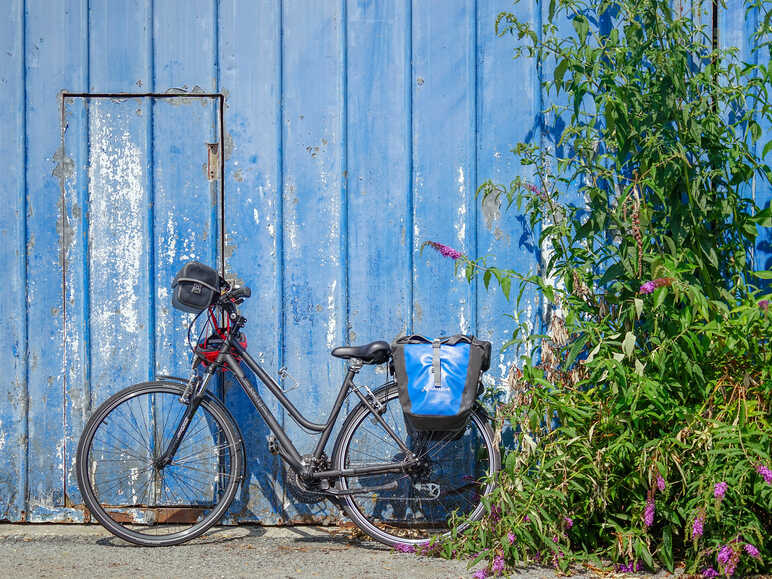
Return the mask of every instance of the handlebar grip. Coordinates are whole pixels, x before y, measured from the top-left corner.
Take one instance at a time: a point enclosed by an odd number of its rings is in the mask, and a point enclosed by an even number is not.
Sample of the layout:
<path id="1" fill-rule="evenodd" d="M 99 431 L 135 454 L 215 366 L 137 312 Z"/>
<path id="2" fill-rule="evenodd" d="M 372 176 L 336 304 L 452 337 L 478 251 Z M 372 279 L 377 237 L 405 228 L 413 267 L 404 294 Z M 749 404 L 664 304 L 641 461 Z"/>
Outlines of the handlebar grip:
<path id="1" fill-rule="evenodd" d="M 235 289 L 231 291 L 230 296 L 231 298 L 236 299 L 248 298 L 251 297 L 251 290 L 248 286 L 244 286 Z"/>

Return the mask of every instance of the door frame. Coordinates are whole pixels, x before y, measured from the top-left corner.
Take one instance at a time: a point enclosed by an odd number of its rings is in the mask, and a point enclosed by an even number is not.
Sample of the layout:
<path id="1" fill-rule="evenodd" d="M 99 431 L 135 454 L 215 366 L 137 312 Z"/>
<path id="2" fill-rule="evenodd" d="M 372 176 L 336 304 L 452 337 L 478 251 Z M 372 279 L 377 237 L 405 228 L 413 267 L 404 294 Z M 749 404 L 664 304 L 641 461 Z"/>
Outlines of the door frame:
<path id="1" fill-rule="evenodd" d="M 208 99 L 216 103 L 217 133 L 218 146 L 217 151 L 219 164 L 217 179 L 211 179 L 219 181 L 217 224 L 219 236 L 217 251 L 219 255 L 219 274 L 225 276 L 225 161 L 224 154 L 225 132 L 224 121 L 225 95 L 221 93 L 199 92 L 88 92 L 60 91 L 59 96 L 60 120 L 60 138 L 61 154 L 66 155 L 67 107 L 68 99 L 82 99 L 87 103 L 94 99 L 112 99 L 117 101 L 132 99 L 150 99 L 151 104 L 156 99 Z M 68 454 L 74 451 L 68 448 L 67 421 L 67 403 L 62 409 L 64 423 L 62 461 L 63 472 L 61 504 L 55 504 L 59 508 L 71 506 L 68 494 Z M 67 280 L 67 268 L 66 243 L 62 242 L 60 256 L 62 283 L 62 319 L 63 337 L 65 344 L 68 336 Z M 62 179 L 61 189 L 59 225 L 61 231 L 65 231 L 67 224 L 67 192 Z M 69 385 L 69 377 L 66 371 L 68 352 L 65 346 L 63 364 L 63 390 L 66 401 Z"/>

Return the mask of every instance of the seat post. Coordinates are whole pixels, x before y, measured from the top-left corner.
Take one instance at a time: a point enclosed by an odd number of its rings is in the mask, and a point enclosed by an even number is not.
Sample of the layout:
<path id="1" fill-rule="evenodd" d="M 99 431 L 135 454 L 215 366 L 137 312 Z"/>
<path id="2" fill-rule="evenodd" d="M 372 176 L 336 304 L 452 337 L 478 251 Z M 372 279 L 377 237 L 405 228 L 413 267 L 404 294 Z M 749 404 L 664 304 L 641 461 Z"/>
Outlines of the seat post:
<path id="1" fill-rule="evenodd" d="M 363 360 L 355 358 L 351 358 L 348 369 L 351 374 L 351 378 L 358 373 L 361 369 L 363 365 Z"/>

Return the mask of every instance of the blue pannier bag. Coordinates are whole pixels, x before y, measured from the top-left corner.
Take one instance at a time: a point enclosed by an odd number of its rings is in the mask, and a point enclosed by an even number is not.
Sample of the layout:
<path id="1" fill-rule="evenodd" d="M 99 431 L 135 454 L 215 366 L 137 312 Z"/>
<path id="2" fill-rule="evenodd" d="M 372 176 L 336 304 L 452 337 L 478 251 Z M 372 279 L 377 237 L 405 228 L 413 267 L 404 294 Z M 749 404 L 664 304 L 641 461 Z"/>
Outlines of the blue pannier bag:
<path id="1" fill-rule="evenodd" d="M 477 340 L 474 336 L 461 334 L 432 340 L 419 335 L 414 335 L 398 338 L 392 346 L 394 373 L 399 389 L 399 397 L 408 430 L 453 432 L 463 430 L 477 398 L 481 375 L 490 367 L 491 343 Z"/>

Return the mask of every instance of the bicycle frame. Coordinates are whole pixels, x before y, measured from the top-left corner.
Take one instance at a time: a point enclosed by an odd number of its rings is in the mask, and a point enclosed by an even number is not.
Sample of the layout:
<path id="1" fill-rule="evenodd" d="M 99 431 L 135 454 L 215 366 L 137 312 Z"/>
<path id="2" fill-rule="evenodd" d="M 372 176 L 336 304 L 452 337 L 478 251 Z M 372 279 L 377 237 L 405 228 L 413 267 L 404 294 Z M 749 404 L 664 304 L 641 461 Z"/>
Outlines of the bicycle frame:
<path id="1" fill-rule="evenodd" d="M 255 387 L 247 378 L 242 368 L 232 355 L 226 353 L 224 363 L 234 374 L 237 380 L 279 442 L 281 448 L 287 452 L 282 457 L 300 473 L 315 479 L 320 479 L 404 471 L 405 467 L 415 463 L 415 458 L 410 459 L 412 452 L 406 447 L 401 439 L 381 417 L 367 398 L 354 384 L 354 378 L 363 365 L 360 361 L 354 361 L 350 364 L 326 424 L 318 424 L 308 421 L 287 397 L 281 388 L 263 368 L 239 344 L 234 342 L 234 348 L 245 363 L 271 392 L 299 425 L 321 434 L 312 455 L 313 459 L 319 460 L 331 434 L 349 390 L 353 391 L 365 405 L 369 407 L 380 423 L 408 458 L 404 463 L 374 464 L 353 469 L 320 471 L 312 471 L 312 465 L 305 464 L 293 443 L 265 403 Z"/>
<path id="2" fill-rule="evenodd" d="M 354 378 L 363 365 L 361 360 L 352 359 L 327 421 L 323 424 L 314 423 L 305 418 L 289 399 L 279 385 L 234 338 L 247 320 L 238 315 L 221 347 L 216 360 L 208 366 L 200 391 L 190 400 L 188 409 L 184 414 L 167 449 L 156 462 L 162 467 L 170 463 L 205 392 L 207 385 L 217 368 L 224 367 L 230 370 L 279 443 L 279 454 L 301 477 L 312 480 L 333 479 L 343 476 L 356 476 L 394 472 L 402 472 L 419 462 L 413 453 L 385 421 L 376 409 L 377 401 L 368 399 L 354 383 Z M 368 408 L 404 454 L 405 460 L 397 463 L 380 463 L 342 470 L 316 470 L 315 467 L 319 462 L 350 389 L 351 389 Z M 244 363 L 271 392 L 298 425 L 321 434 L 309 461 L 304 459 L 258 392 L 231 351 L 235 351 Z"/>

